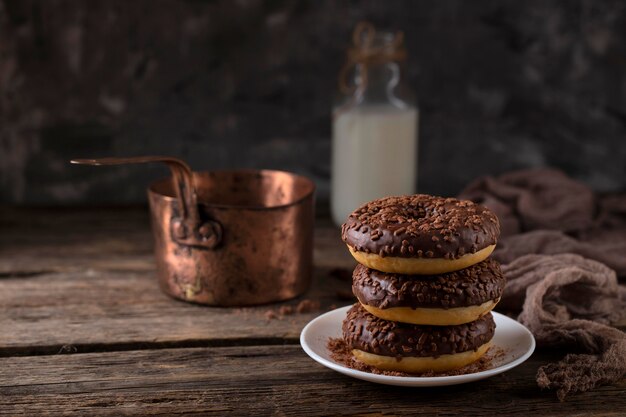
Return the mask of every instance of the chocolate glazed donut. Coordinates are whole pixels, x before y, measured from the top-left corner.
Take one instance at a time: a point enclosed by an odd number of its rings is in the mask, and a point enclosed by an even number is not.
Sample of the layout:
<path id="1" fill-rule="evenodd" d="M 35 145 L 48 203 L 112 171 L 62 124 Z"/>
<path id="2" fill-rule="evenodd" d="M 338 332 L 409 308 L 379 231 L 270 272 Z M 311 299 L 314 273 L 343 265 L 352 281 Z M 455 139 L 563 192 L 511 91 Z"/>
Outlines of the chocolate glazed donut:
<path id="1" fill-rule="evenodd" d="M 389 197 L 369 202 L 352 213 L 342 227 L 342 238 L 357 261 L 371 268 L 385 272 L 407 274 L 439 274 L 462 269 L 486 259 L 494 249 L 500 232 L 498 218 L 484 206 L 469 201 L 418 194 L 410 196 Z"/>
<path id="2" fill-rule="evenodd" d="M 441 371 L 457 369 L 477 360 L 487 351 L 495 330 L 495 324 L 490 312 L 474 322 L 453 326 L 423 326 L 392 322 L 380 319 L 370 314 L 359 304 L 355 304 L 349 311 L 342 327 L 344 340 L 351 349 L 356 358 L 369 365 L 385 370 L 392 370 L 408 372 Z"/>
<path id="3" fill-rule="evenodd" d="M 359 265 L 354 269 L 352 290 L 359 301 L 368 312 L 382 319 L 407 323 L 427 325 L 454 325 L 466 323 L 476 320 L 493 309 L 502 295 L 506 281 L 501 272 L 498 262 L 491 258 L 462 270 L 434 276 L 422 275 L 404 275 L 381 272 Z"/>

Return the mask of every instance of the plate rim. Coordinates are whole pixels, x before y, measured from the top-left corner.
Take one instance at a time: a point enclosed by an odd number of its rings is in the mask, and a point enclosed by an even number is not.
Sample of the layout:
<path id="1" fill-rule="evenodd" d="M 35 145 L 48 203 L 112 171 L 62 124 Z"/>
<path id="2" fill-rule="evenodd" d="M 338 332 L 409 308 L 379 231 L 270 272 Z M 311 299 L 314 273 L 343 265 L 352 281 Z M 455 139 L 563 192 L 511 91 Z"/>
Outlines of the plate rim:
<path id="1" fill-rule="evenodd" d="M 322 357 L 316 352 L 312 348 L 305 340 L 308 333 L 316 322 L 326 316 L 343 312 L 347 312 L 351 308 L 353 304 L 337 308 L 320 315 L 312 319 L 302 330 L 300 334 L 300 345 L 310 358 L 324 366 L 345 375 L 367 380 L 371 382 L 382 382 L 389 383 L 393 382 L 404 383 L 424 383 L 467 382 L 492 376 L 505 372 L 523 363 L 533 354 L 536 347 L 536 342 L 534 337 L 527 327 L 515 320 L 503 314 L 493 311 L 492 314 L 500 320 L 511 321 L 516 325 L 530 337 L 530 347 L 523 355 L 507 363 L 494 368 L 483 371 L 460 375 L 438 376 L 433 377 L 405 376 L 393 376 L 377 374 L 358 370 L 347 367 Z"/>

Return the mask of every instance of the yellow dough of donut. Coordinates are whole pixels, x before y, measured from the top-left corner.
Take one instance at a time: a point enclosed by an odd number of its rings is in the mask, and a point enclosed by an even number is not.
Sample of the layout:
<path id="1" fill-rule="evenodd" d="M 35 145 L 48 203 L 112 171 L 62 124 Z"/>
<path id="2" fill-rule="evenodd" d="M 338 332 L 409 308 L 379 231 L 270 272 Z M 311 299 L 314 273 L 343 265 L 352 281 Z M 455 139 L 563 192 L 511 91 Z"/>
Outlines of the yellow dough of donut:
<path id="1" fill-rule="evenodd" d="M 500 300 L 498 299 L 488 301 L 480 305 L 472 306 L 449 308 L 450 309 L 438 308 L 418 308 L 414 309 L 409 307 L 395 307 L 383 309 L 361 303 L 362 306 L 371 314 L 384 320 L 422 325 L 438 325 L 442 326 L 457 325 L 475 321 L 492 310 Z"/>
<path id="2" fill-rule="evenodd" d="M 483 261 L 490 256 L 495 248 L 495 245 L 488 246 L 483 249 L 472 254 L 467 254 L 456 259 L 432 258 L 408 258 L 388 256 L 382 257 L 377 254 L 357 251 L 348 245 L 348 249 L 357 262 L 369 268 L 384 272 L 412 275 L 433 275 L 451 272 L 463 269 Z"/>
<path id="3" fill-rule="evenodd" d="M 451 354 L 445 354 L 438 357 L 403 357 L 399 360 L 394 357 L 378 355 L 356 349 L 352 350 L 353 355 L 358 359 L 366 364 L 381 370 L 394 371 L 399 371 L 411 373 L 417 373 L 430 371 L 439 372 L 454 370 L 461 368 L 481 358 L 487 352 L 491 345 L 491 342 L 487 342 L 479 347 L 475 350 Z"/>

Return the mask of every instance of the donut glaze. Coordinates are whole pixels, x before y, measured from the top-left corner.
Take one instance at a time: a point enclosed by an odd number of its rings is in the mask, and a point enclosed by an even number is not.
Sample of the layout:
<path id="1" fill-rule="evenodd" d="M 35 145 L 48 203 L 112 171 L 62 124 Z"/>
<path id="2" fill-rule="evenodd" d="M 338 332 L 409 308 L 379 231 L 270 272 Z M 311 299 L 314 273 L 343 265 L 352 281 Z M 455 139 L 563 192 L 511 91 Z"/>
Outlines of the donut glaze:
<path id="1" fill-rule="evenodd" d="M 506 281 L 502 273 L 498 262 L 490 258 L 479 263 L 458 271 L 437 275 L 407 275 L 387 273 L 372 269 L 360 264 L 354 269 L 352 290 L 361 303 L 383 309 L 395 307 L 424 308 L 441 308 L 445 309 L 480 305 L 488 301 L 499 299 L 502 295 Z"/>
<path id="2" fill-rule="evenodd" d="M 421 275 L 405 275 L 385 273 L 359 265 L 354 269 L 352 290 L 359 301 L 368 312 L 382 319 L 406 323 L 426 325 L 454 325 L 466 323 L 476 320 L 493 309 L 502 295 L 506 281 L 497 262 L 491 258 L 462 270 L 435 276 Z"/>
<path id="3" fill-rule="evenodd" d="M 499 223 L 497 217 L 485 207 L 467 200 L 462 200 L 418 194 L 417 195 L 390 197 L 372 201 L 355 210 L 342 226 L 342 239 L 353 251 L 377 255 L 382 258 L 387 257 L 454 260 L 476 253 L 496 244 L 500 231 Z"/>
<path id="4" fill-rule="evenodd" d="M 377 355 L 400 358 L 405 357 L 436 357 L 476 350 L 491 340 L 495 330 L 495 323 L 490 312 L 474 322 L 453 326 L 424 326 L 393 322 L 380 319 L 368 313 L 358 302 L 349 310 L 342 327 L 344 340 L 350 348 Z"/>

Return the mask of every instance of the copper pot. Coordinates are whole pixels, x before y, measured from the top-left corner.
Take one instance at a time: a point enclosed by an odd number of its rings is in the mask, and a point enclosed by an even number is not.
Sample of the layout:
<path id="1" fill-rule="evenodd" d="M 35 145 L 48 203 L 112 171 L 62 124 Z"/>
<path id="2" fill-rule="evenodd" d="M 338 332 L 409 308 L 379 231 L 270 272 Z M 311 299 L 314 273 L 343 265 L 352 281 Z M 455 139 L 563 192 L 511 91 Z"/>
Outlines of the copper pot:
<path id="1" fill-rule="evenodd" d="M 161 287 L 168 295 L 187 301 L 217 306 L 243 306 L 280 301 L 296 297 L 307 290 L 311 282 L 314 211 L 314 183 L 305 177 L 286 172 L 267 170 L 246 170 L 194 172 L 181 160 L 167 157 L 139 157 L 135 158 L 109 158 L 71 161 L 79 164 L 106 165 L 129 163 L 166 162 L 172 170 L 172 177 L 152 183 L 148 190 L 158 276 Z"/>

